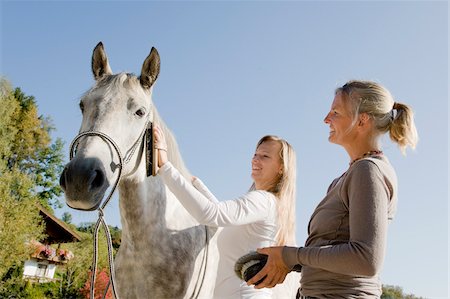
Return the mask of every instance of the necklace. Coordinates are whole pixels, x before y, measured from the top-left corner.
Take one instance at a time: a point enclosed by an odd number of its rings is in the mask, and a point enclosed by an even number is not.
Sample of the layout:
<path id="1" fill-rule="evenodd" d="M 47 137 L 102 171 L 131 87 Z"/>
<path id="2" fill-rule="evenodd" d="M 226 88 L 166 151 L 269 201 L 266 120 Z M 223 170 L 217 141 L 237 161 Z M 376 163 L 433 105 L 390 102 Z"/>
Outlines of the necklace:
<path id="1" fill-rule="evenodd" d="M 357 161 L 362 159 L 366 157 L 377 156 L 382 156 L 383 154 L 384 153 L 380 150 L 372 150 L 365 153 L 361 156 L 353 160 L 349 163 L 350 166 L 354 164 Z"/>

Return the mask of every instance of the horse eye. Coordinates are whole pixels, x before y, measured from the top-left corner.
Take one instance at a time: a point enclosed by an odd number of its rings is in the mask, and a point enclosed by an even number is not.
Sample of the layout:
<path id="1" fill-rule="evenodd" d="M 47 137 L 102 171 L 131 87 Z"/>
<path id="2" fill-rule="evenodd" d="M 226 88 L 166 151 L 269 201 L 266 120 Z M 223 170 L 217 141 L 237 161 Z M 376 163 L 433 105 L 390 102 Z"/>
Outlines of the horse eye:
<path id="1" fill-rule="evenodd" d="M 145 109 L 140 109 L 138 110 L 137 110 L 135 114 L 140 117 L 143 117 L 145 114 Z"/>
<path id="2" fill-rule="evenodd" d="M 84 112 L 84 105 L 82 101 L 80 101 L 79 105 L 81 112 Z"/>

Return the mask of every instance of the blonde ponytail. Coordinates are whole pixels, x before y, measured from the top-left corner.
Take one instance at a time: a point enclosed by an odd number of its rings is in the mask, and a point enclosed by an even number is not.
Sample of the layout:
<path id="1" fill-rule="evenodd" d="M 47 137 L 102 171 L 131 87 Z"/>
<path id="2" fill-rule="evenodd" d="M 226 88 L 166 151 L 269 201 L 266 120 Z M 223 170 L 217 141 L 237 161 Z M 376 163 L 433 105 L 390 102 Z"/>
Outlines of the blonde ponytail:
<path id="1" fill-rule="evenodd" d="M 418 134 L 415 126 L 414 119 L 414 114 L 411 108 L 407 105 L 400 103 L 394 103 L 393 108 L 392 118 L 392 122 L 389 129 L 389 134 L 391 139 L 399 145 L 399 147 L 404 155 L 408 146 L 415 150 L 416 145 L 418 141 Z"/>

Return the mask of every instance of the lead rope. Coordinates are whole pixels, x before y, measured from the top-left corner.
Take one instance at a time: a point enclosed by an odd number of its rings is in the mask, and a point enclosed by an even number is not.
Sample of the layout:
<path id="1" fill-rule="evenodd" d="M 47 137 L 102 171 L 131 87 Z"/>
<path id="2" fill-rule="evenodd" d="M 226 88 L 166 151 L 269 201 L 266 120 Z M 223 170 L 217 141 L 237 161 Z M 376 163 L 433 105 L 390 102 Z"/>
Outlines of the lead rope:
<path id="1" fill-rule="evenodd" d="M 95 284 L 96 272 L 98 253 L 98 234 L 101 222 L 104 229 L 107 240 L 108 250 L 108 259 L 110 274 L 110 279 L 104 293 L 102 299 L 106 298 L 106 295 L 110 284 L 111 284 L 114 296 L 117 299 L 119 299 L 116 289 L 115 284 L 115 273 L 113 260 L 112 247 L 112 242 L 110 232 L 106 222 L 103 216 L 103 210 L 99 208 L 99 218 L 96 224 L 94 234 L 94 251 L 93 266 L 92 264 L 93 270 L 93 274 L 91 278 L 90 299 L 95 298 Z"/>
<path id="2" fill-rule="evenodd" d="M 107 241 L 108 253 L 108 259 L 110 278 L 103 297 L 104 299 L 109 288 L 109 284 L 111 284 L 115 299 L 119 299 L 115 285 L 115 273 L 113 260 L 112 243 L 110 232 L 107 224 L 104 218 L 104 213 L 103 211 L 105 207 L 109 202 L 118 185 L 122 175 L 123 159 L 119 148 L 115 142 L 108 136 L 102 132 L 94 131 L 88 131 L 81 133 L 75 137 L 70 146 L 70 160 L 72 160 L 79 139 L 85 136 L 98 136 L 109 142 L 113 147 L 118 155 L 119 163 L 115 165 L 119 170 L 116 181 L 111 190 L 110 193 L 104 203 L 98 209 L 99 213 L 99 217 L 95 226 L 94 233 L 94 248 L 92 268 L 92 272 L 90 290 L 90 298 L 95 299 L 95 282 L 97 269 L 98 251 L 98 234 L 101 223 L 103 226 Z M 129 157 L 126 160 L 127 163 L 131 158 L 140 142 L 142 133 L 131 149 Z"/>

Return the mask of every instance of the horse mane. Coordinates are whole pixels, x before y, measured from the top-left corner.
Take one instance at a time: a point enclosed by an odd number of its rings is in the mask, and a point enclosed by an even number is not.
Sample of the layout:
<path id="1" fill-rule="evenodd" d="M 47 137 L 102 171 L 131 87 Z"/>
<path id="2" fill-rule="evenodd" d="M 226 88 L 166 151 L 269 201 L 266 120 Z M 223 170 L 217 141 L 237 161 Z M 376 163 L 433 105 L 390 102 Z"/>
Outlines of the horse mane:
<path id="1" fill-rule="evenodd" d="M 174 135 L 168 127 L 160 116 L 155 106 L 153 104 L 153 113 L 154 117 L 153 120 L 156 125 L 160 127 L 166 139 L 167 147 L 168 159 L 179 171 L 184 177 L 190 181 L 192 176 L 185 165 L 180 153 L 178 145 Z"/>

